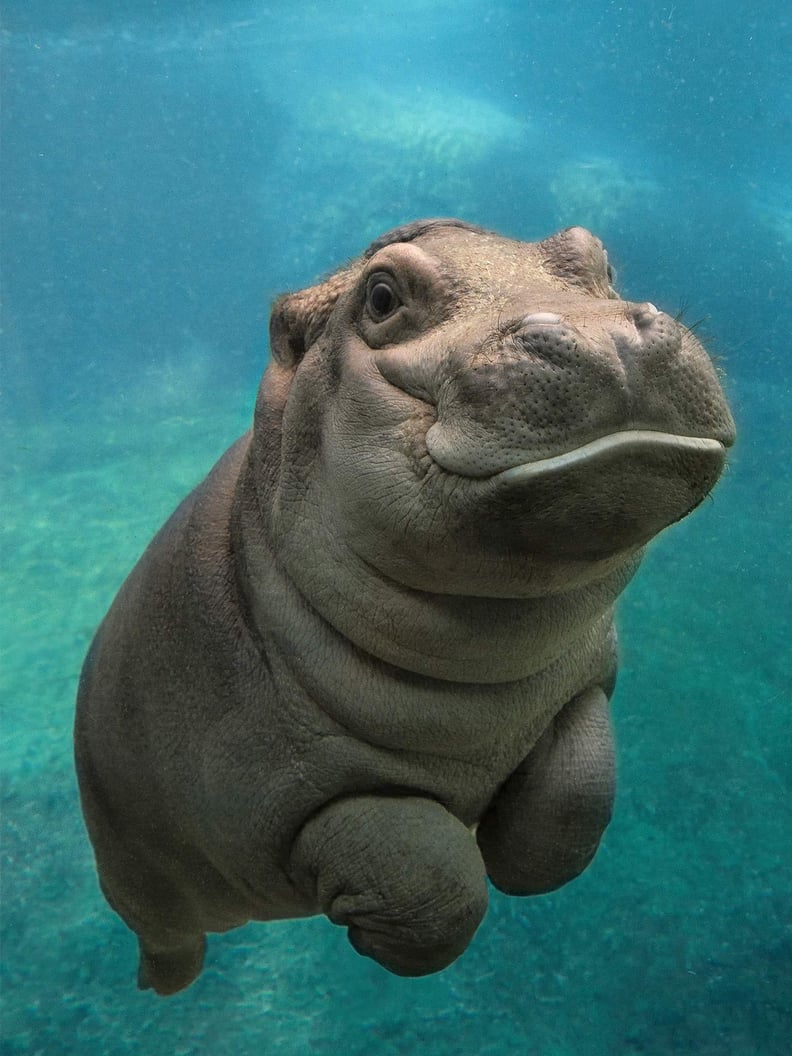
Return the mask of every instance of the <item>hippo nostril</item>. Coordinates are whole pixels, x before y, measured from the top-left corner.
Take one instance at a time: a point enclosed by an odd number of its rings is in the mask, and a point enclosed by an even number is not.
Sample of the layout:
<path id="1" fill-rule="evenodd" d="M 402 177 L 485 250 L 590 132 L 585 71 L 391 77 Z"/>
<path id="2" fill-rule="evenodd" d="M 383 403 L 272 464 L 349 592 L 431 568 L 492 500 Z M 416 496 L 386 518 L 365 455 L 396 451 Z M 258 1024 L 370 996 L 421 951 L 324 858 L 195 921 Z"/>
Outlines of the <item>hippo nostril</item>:
<path id="1" fill-rule="evenodd" d="M 521 326 L 542 325 L 557 325 L 561 323 L 562 319 L 558 314 L 550 312 L 535 312 L 527 315 L 523 317 L 520 324 Z"/>
<path id="2" fill-rule="evenodd" d="M 639 328 L 645 328 L 650 326 L 661 313 L 657 307 L 650 302 L 645 302 L 635 306 L 633 313 L 633 318 L 635 325 Z"/>

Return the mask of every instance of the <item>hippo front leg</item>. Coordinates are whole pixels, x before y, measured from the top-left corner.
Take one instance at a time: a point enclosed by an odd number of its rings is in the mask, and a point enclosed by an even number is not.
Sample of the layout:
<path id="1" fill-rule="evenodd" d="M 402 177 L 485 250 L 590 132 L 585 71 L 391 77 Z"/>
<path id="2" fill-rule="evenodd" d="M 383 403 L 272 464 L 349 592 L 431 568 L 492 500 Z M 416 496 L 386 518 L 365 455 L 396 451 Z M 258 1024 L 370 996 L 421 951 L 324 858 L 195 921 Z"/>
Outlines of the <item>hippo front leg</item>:
<path id="1" fill-rule="evenodd" d="M 465 950 L 486 911 L 487 895 L 484 864 L 472 833 L 436 801 L 412 796 L 362 795 L 332 802 L 306 823 L 294 847 L 291 864 L 292 879 L 334 923 L 346 926 L 352 947 L 398 975 L 419 976 L 444 969 Z"/>
<path id="2" fill-rule="evenodd" d="M 553 890 L 580 874 L 592 860 L 611 815 L 614 795 L 614 750 L 606 693 L 596 686 L 574 697 L 562 710 L 528 756 L 500 788 L 479 825 L 477 837 L 490 879 L 501 890 L 512 895 L 533 895 Z"/>

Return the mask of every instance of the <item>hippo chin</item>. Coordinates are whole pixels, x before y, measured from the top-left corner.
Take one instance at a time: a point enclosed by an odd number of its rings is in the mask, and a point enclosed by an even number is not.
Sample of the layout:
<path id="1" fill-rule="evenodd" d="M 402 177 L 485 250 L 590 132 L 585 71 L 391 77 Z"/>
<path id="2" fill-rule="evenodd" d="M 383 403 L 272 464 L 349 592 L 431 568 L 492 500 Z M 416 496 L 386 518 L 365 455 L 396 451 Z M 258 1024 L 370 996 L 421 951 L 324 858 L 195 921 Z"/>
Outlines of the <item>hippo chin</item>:
<path id="1" fill-rule="evenodd" d="M 651 305 L 618 299 L 601 242 L 578 227 L 533 244 L 513 241 L 455 220 L 429 220 L 392 230 L 324 283 L 276 300 L 271 319 L 271 360 L 261 383 L 252 431 L 234 445 L 155 537 L 100 626 L 83 668 L 74 740 L 82 801 L 105 897 L 140 939 L 139 985 L 167 995 L 190 985 L 202 968 L 206 931 L 225 931 L 246 922 L 318 914 L 346 927 L 353 947 L 395 973 L 415 976 L 444 968 L 466 948 L 487 908 L 486 878 L 506 893 L 526 895 L 549 891 L 578 875 L 592 859 L 612 811 L 614 764 L 608 705 L 616 670 L 613 607 L 650 538 L 697 506 L 716 483 L 735 432 L 714 368 L 693 334 Z"/>

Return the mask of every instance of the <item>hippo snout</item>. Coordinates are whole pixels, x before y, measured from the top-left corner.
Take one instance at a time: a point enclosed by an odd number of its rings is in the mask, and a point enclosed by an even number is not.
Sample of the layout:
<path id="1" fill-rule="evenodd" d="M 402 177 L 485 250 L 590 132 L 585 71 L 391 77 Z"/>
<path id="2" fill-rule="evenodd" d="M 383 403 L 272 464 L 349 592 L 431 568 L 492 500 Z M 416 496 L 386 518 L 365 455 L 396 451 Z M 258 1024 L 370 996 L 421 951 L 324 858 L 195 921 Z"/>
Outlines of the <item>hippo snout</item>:
<path id="1" fill-rule="evenodd" d="M 455 357 L 437 391 L 437 418 L 426 433 L 426 448 L 440 470 L 463 477 L 490 481 L 498 493 L 498 516 L 491 518 L 511 546 L 530 546 L 547 553 L 593 557 L 645 542 L 693 509 L 713 487 L 723 469 L 726 448 L 733 440 L 731 420 L 708 357 L 687 329 L 652 305 L 607 301 L 569 309 L 529 311 L 499 330 L 496 337 Z"/>
<path id="2" fill-rule="evenodd" d="M 717 393 L 717 380 L 698 343 L 675 321 L 649 304 L 621 304 L 607 301 L 598 320 L 595 306 L 589 306 L 584 316 L 549 311 L 529 312 L 478 347 L 450 356 L 445 377 L 437 385 L 437 417 L 427 434 L 427 449 L 440 468 L 465 477 L 485 478 L 517 466 L 552 458 L 577 449 L 612 433 L 634 430 L 712 439 L 726 447 L 731 441 L 731 423 L 722 401 L 707 397 L 708 388 Z"/>
<path id="3" fill-rule="evenodd" d="M 718 396 L 718 382 L 698 343 L 686 339 L 687 331 L 652 305 L 629 305 L 616 317 L 612 303 L 607 301 L 606 318 L 598 321 L 594 315 L 574 321 L 552 312 L 529 313 L 484 344 L 483 348 L 455 357 L 436 389 L 436 419 L 427 434 L 427 449 L 440 468 L 466 477 L 484 477 L 578 449 L 612 433 L 633 430 L 713 439 L 725 447 L 732 441 L 731 420 Z"/>

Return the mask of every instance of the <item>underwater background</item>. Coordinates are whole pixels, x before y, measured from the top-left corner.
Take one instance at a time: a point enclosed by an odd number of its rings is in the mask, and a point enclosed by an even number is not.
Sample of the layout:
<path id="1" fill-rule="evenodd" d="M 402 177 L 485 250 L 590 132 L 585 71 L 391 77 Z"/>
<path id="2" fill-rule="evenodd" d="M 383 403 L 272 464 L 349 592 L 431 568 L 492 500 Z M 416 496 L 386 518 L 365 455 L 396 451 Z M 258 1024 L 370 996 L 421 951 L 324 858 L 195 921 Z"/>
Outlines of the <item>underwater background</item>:
<path id="1" fill-rule="evenodd" d="M 2 255 L 3 259 L 2 474 L 2 1056 L 346 1053 L 583 1056 L 788 1054 L 792 1035 L 792 591 L 792 347 L 792 11 L 787 0 L 670 2 L 417 2 L 2 0 Z M 613 707 L 620 756 L 617 809 L 599 854 L 584 876 L 551 896 L 521 901 L 492 892 L 490 912 L 467 953 L 445 973 L 418 980 L 399 979 L 352 952 L 342 931 L 322 919 L 247 927 L 210 940 L 206 969 L 191 989 L 166 1001 L 135 989 L 136 942 L 100 896 L 79 810 L 70 750 L 73 703 L 79 669 L 94 629 L 151 534 L 248 423 L 266 352 L 267 306 L 276 292 L 308 285 L 398 222 L 430 215 L 453 215 L 529 240 L 581 223 L 605 240 L 622 294 L 696 321 L 724 372 L 740 436 L 714 498 L 655 543 L 619 607 L 623 665 Z"/>

